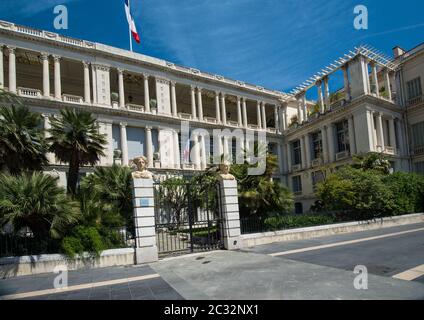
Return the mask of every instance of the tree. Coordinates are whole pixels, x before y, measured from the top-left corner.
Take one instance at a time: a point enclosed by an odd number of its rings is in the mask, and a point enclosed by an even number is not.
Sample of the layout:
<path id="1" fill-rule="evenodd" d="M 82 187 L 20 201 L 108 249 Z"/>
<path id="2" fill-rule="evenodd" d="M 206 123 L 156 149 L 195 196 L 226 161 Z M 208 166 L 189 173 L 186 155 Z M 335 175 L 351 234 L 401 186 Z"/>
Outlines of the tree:
<path id="1" fill-rule="evenodd" d="M 60 238 L 65 234 L 69 227 L 77 222 L 80 216 L 79 211 L 78 204 L 66 196 L 64 189 L 59 187 L 56 178 L 37 172 L 30 174 L 23 173 L 15 176 L 4 174 L 0 174 L 0 226 L 10 223 L 13 225 L 15 232 L 19 232 L 22 228 L 27 227 L 31 230 L 35 238 L 44 239 L 49 237 L 56 238 Z"/>
<path id="2" fill-rule="evenodd" d="M 47 150 L 47 146 L 43 138 L 43 134 L 41 116 L 36 113 L 31 113 L 27 107 L 22 106 L 0 107 L 0 169 L 7 169 L 11 174 L 16 174 L 23 170 L 40 170 L 43 165 L 47 164 L 47 160 L 45 154 Z"/>
<path id="3" fill-rule="evenodd" d="M 125 224 L 129 229 L 133 224 L 132 183 L 131 170 L 127 167 L 115 165 L 111 167 L 99 167 L 91 174 L 85 177 L 81 182 L 81 191 L 80 195 L 82 211 L 88 225 L 101 225 L 109 227 L 121 227 Z"/>
<path id="4" fill-rule="evenodd" d="M 278 157 L 267 152 L 266 155 L 266 168 L 263 175 L 248 175 L 248 168 L 254 166 L 247 163 L 239 165 L 235 165 L 231 167 L 231 172 L 236 178 L 238 182 L 239 200 L 240 211 L 241 215 L 269 215 L 274 213 L 279 214 L 285 214 L 291 212 L 293 208 L 293 194 L 285 187 L 278 182 L 273 181 L 272 177 L 278 166 Z M 254 154 L 265 154 L 260 150 L 260 146 L 255 143 L 254 150 Z"/>
<path id="5" fill-rule="evenodd" d="M 158 187 L 157 194 L 158 207 L 161 208 L 160 215 L 169 222 L 175 224 L 175 228 L 178 230 L 184 218 L 184 214 L 186 213 L 189 195 L 188 190 L 187 182 L 180 178 L 171 178 L 166 180 Z"/>
<path id="6" fill-rule="evenodd" d="M 316 195 L 321 206 L 320 210 L 329 211 L 338 211 L 355 219 L 365 219 L 378 217 L 392 215 L 396 206 L 395 201 L 395 196 L 392 191 L 382 180 L 383 175 L 375 171 L 364 171 L 361 169 L 346 167 L 328 176 L 327 179 L 318 185 Z"/>
<path id="7" fill-rule="evenodd" d="M 390 174 L 391 169 L 391 165 L 386 156 L 382 153 L 371 152 L 371 153 L 359 155 L 354 155 L 354 162 L 353 167 L 365 171 L 369 170 L 373 170 L 379 172 L 383 174 Z"/>
<path id="8" fill-rule="evenodd" d="M 424 211 L 424 176 L 411 173 L 399 172 L 383 177 L 383 183 L 388 186 L 395 196 L 395 204 L 394 213 L 398 214 L 415 213 Z"/>
<path id="9" fill-rule="evenodd" d="M 77 111 L 74 109 L 65 109 L 60 111 L 60 117 L 50 117 L 51 125 L 49 142 L 51 143 L 50 147 L 50 151 L 55 153 L 57 157 L 60 161 L 69 163 L 69 168 L 67 186 L 67 191 L 75 196 L 78 179 L 80 166 L 85 165 L 90 165 L 94 166 L 99 160 L 101 156 L 104 156 L 103 147 L 106 143 L 105 135 L 100 133 L 95 119 L 90 112 L 82 111 Z"/>

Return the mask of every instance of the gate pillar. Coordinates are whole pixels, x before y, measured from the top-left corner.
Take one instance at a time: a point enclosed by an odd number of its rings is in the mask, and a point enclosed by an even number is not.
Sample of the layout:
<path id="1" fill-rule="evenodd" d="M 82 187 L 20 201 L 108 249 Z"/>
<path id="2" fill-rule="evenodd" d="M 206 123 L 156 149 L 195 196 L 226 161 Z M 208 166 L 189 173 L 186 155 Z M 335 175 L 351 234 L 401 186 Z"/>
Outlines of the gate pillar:
<path id="1" fill-rule="evenodd" d="M 238 197 L 237 180 L 229 180 L 221 179 L 220 183 L 221 211 L 222 224 L 223 236 L 223 240 L 225 249 L 230 250 L 236 250 L 241 248 L 241 238 L 239 210 Z"/>
<path id="2" fill-rule="evenodd" d="M 152 179 L 145 179 L 133 178 L 133 200 L 134 214 L 135 236 L 135 260 L 136 264 L 143 264 L 158 261 L 158 250 L 156 241 L 155 220 L 155 211 L 153 181 Z"/>

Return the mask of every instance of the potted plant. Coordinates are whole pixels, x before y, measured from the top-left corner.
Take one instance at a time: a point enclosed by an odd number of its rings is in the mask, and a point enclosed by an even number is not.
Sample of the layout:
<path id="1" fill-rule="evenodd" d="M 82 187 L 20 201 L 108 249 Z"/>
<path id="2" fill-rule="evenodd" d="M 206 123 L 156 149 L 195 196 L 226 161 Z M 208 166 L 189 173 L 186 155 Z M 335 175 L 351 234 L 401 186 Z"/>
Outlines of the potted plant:
<path id="1" fill-rule="evenodd" d="M 158 152 L 156 152 L 153 154 L 154 168 L 159 168 L 161 167 L 160 158 L 160 153 Z"/>
<path id="2" fill-rule="evenodd" d="M 115 149 L 113 155 L 113 160 L 114 164 L 121 165 L 122 163 L 122 151 L 119 149 Z"/>
<path id="3" fill-rule="evenodd" d="M 112 107 L 114 108 L 118 108 L 119 102 L 119 94 L 115 92 L 113 92 L 111 93 L 111 97 Z"/>
<path id="4" fill-rule="evenodd" d="M 156 114 L 157 112 L 157 100 L 155 99 L 151 99 L 150 102 L 150 106 L 151 112 L 152 114 Z"/>
<path id="5" fill-rule="evenodd" d="M 298 122 L 298 118 L 297 115 L 293 115 L 295 116 L 292 116 L 290 121 L 289 128 L 297 128 L 299 124 Z"/>

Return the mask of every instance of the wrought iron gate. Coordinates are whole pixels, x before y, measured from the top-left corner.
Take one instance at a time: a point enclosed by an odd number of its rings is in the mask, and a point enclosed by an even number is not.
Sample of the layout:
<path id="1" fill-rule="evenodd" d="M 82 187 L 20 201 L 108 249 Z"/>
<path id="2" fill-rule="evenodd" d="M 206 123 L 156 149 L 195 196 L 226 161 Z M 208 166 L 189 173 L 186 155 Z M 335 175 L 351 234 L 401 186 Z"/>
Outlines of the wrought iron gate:
<path id="1" fill-rule="evenodd" d="M 171 179 L 154 185 L 155 201 L 155 216 L 156 236 L 159 255 L 164 255 L 181 254 L 220 249 L 223 248 L 220 197 L 220 191 L 217 185 L 200 186 L 183 180 Z"/>

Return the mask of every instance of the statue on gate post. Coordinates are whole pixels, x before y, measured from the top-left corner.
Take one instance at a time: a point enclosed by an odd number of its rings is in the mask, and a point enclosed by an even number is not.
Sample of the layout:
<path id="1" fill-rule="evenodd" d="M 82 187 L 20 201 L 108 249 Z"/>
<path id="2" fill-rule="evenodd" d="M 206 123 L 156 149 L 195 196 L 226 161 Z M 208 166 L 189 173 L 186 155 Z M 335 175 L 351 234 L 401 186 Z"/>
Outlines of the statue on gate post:
<path id="1" fill-rule="evenodd" d="M 229 162 L 225 161 L 226 162 L 222 162 L 219 166 L 219 176 L 221 180 L 236 180 L 234 176 L 233 175 L 229 173 L 231 165 L 230 166 Z"/>
<path id="2" fill-rule="evenodd" d="M 136 165 L 137 169 L 137 170 L 132 173 L 133 180 L 134 179 L 152 179 L 153 177 L 152 173 L 151 172 L 147 170 L 148 164 L 148 160 L 145 156 L 141 156 L 132 160 L 132 162 Z"/>

